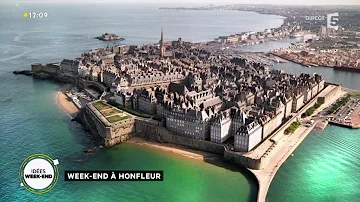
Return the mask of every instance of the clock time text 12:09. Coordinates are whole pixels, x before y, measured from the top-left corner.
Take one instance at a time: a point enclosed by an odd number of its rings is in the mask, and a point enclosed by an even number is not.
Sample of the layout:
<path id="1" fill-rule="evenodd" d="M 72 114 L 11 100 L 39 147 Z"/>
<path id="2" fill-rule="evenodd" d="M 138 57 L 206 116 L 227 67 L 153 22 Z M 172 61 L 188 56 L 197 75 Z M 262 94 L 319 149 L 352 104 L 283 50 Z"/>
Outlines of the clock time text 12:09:
<path id="1" fill-rule="evenodd" d="M 48 13 L 46 12 L 27 12 L 29 13 L 24 13 L 24 17 L 27 18 L 46 18 L 48 17 Z"/>

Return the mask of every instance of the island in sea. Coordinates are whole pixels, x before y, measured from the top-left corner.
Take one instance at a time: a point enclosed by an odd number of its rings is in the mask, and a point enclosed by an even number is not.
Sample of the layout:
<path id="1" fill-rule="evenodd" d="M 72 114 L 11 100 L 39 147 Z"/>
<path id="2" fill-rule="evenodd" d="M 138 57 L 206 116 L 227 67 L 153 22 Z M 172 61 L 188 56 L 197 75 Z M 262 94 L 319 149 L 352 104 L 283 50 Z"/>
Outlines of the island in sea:
<path id="1" fill-rule="evenodd" d="M 42 78 L 50 78 L 72 84 L 74 87 L 65 94 L 80 110 L 74 119 L 81 123 L 88 132 L 104 146 L 109 147 L 122 143 L 135 136 L 165 144 L 171 144 L 217 154 L 229 161 L 247 168 L 257 177 L 259 184 L 259 192 L 258 201 L 265 201 L 266 193 L 272 179 L 280 166 L 310 132 L 314 128 L 324 128 L 328 122 L 353 127 L 359 125 L 359 95 L 355 91 L 345 92 L 341 85 L 326 82 L 321 74 L 303 74 L 296 76 L 280 71 L 269 69 L 276 56 L 258 53 L 244 53 L 224 46 L 248 40 L 259 40 L 277 37 L 285 37 L 301 28 L 285 24 L 279 28 L 266 30 L 262 33 L 249 32 L 227 37 L 221 37 L 211 42 L 197 43 L 185 42 L 180 38 L 174 41 L 165 41 L 163 31 L 158 44 L 138 46 L 116 46 L 91 50 L 78 58 L 57 63 L 41 64 L 31 64 L 31 71 L 17 72 Z M 346 115 L 341 112 L 346 111 Z"/>
<path id="2" fill-rule="evenodd" d="M 112 34 L 106 33 L 104 34 L 103 34 L 100 36 L 99 36 L 95 38 L 103 41 L 111 41 L 118 40 L 122 41 L 126 39 L 120 37 L 120 36 L 115 35 L 117 34 Z"/>

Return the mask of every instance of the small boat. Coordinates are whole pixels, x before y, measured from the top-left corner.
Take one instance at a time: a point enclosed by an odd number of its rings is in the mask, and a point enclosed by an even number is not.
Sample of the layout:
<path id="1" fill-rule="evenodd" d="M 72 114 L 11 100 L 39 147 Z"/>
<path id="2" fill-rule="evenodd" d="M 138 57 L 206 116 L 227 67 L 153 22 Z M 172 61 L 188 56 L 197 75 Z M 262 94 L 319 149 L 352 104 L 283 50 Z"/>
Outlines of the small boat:
<path id="1" fill-rule="evenodd" d="M 293 155 L 295 154 L 291 154 L 291 157 L 295 156 Z"/>

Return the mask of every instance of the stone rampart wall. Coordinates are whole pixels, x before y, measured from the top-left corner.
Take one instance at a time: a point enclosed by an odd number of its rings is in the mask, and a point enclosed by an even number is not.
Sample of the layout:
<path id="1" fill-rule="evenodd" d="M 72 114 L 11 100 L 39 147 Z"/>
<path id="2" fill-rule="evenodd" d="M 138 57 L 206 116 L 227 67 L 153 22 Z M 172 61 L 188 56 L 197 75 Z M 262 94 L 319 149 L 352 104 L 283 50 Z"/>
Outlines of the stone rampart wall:
<path id="1" fill-rule="evenodd" d="M 224 155 L 224 146 L 220 144 L 213 143 L 208 141 L 203 141 L 185 137 L 172 134 L 172 133 L 165 128 L 161 126 L 160 121 L 157 125 L 155 122 L 149 122 L 142 120 L 135 120 L 135 125 L 136 135 L 144 138 L 148 140 L 155 141 L 161 143 L 169 143 L 187 147 L 194 150 L 199 150 L 217 154 Z"/>
<path id="2" fill-rule="evenodd" d="M 81 109 L 75 119 L 82 124 L 86 131 L 90 132 L 91 135 L 98 141 L 106 147 L 110 147 L 120 143 L 124 142 L 129 139 L 135 130 L 134 123 L 134 119 L 130 119 L 114 126 L 105 126 L 101 120 L 92 111 L 87 105 L 85 108 Z"/>
<path id="3" fill-rule="evenodd" d="M 231 161 L 232 162 L 243 166 L 247 168 L 254 169 L 256 170 L 261 169 L 261 165 L 262 159 L 254 159 L 235 152 L 230 151 L 226 151 L 225 150 L 224 155 L 225 160 Z"/>

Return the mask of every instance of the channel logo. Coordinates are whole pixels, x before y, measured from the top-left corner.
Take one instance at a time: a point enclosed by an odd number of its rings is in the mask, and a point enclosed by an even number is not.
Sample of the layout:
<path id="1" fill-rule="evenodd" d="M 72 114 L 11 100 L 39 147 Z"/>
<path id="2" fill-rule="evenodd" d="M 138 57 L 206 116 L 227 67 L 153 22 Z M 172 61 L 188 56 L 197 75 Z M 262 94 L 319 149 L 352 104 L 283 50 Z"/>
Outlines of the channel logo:
<path id="1" fill-rule="evenodd" d="M 33 154 L 25 159 L 22 163 L 20 167 L 19 176 L 20 182 L 20 186 L 25 188 L 28 191 L 35 194 L 43 194 L 49 192 L 56 184 L 58 180 L 59 172 L 57 166 L 59 163 L 58 159 L 52 160 L 49 156 L 42 154 Z"/>
<path id="2" fill-rule="evenodd" d="M 339 14 L 337 13 L 331 13 L 333 14 L 328 14 L 327 17 L 327 28 L 331 28 L 337 30 L 338 30 L 339 24 Z"/>

